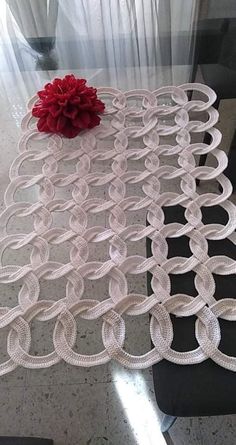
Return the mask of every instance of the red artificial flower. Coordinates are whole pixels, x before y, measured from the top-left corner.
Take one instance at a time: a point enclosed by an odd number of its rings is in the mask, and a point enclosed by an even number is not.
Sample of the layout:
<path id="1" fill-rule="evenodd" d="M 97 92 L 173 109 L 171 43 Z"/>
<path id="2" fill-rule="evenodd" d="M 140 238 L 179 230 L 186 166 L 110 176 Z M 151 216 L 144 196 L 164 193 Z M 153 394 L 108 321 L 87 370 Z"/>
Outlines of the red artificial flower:
<path id="1" fill-rule="evenodd" d="M 96 88 L 86 86 L 86 79 L 76 79 L 74 75 L 70 74 L 61 79 L 57 78 L 50 83 L 46 84 L 43 90 L 38 92 L 39 99 L 35 104 L 32 110 L 32 115 L 38 118 L 37 127 L 40 132 L 58 133 L 70 138 L 77 136 L 83 129 L 90 129 L 100 124 L 100 118 L 97 114 L 103 112 L 105 108 L 104 103 L 98 99 Z"/>

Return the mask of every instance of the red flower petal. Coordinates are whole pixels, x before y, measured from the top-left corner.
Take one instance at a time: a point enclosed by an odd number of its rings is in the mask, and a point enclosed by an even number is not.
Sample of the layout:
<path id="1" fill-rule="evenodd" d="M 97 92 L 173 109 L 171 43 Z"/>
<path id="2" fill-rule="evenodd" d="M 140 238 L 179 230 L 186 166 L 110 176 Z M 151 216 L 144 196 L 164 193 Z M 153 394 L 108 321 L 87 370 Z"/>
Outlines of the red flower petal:
<path id="1" fill-rule="evenodd" d="M 77 136 L 80 132 L 81 130 L 77 128 L 76 128 L 72 125 L 66 125 L 68 126 L 64 127 L 61 133 L 66 137 L 69 138 L 73 138 Z"/>
<path id="2" fill-rule="evenodd" d="M 74 81 L 76 80 L 75 76 L 73 74 L 69 74 L 65 76 L 63 80 L 67 82 Z"/>
<path id="3" fill-rule="evenodd" d="M 57 127 L 57 132 L 62 132 L 62 131 L 65 127 L 68 121 L 63 115 L 62 115 L 57 118 L 57 122 L 56 129 Z"/>
<path id="4" fill-rule="evenodd" d="M 89 128 L 92 128 L 100 124 L 100 119 L 101 121 L 100 117 L 95 114 L 94 113 L 91 117 L 91 122 L 90 120 Z"/>
<path id="5" fill-rule="evenodd" d="M 93 111 L 102 113 L 105 109 L 105 105 L 102 101 L 98 100 L 95 100 L 95 101 L 93 105 Z"/>
<path id="6" fill-rule="evenodd" d="M 48 132 L 50 131 L 47 124 L 47 119 L 44 117 L 42 117 L 38 120 L 37 127 L 40 132 Z"/>
<path id="7" fill-rule="evenodd" d="M 63 97 L 58 100 L 58 105 L 63 106 L 61 107 L 65 107 L 66 106 L 68 102 L 68 98 L 67 97 Z"/>
<path id="8" fill-rule="evenodd" d="M 54 117 L 56 117 L 60 115 L 62 110 L 62 107 L 57 104 L 52 104 L 49 108 L 48 106 L 48 110 L 50 114 Z"/>
<path id="9" fill-rule="evenodd" d="M 80 104 L 81 100 L 79 96 L 74 96 L 76 97 L 71 97 L 70 99 L 70 103 L 74 105 L 78 105 L 77 106 Z"/>
<path id="10" fill-rule="evenodd" d="M 73 120 L 74 120 L 78 113 L 78 108 L 74 106 L 71 106 L 70 104 L 65 108 L 64 108 L 63 112 L 64 116 L 65 116 L 72 119 Z"/>
<path id="11" fill-rule="evenodd" d="M 48 114 L 47 119 L 47 123 L 48 127 L 51 132 L 56 133 L 57 131 L 57 118 L 54 117 L 50 114 Z"/>
<path id="12" fill-rule="evenodd" d="M 32 110 L 32 114 L 33 116 L 38 118 L 46 116 L 48 113 L 48 111 L 47 107 L 44 107 L 40 105 L 35 105 Z"/>
<path id="13" fill-rule="evenodd" d="M 78 89 L 78 86 L 80 88 L 85 86 L 86 84 L 86 80 L 84 79 L 76 79 L 76 84 Z"/>
<path id="14" fill-rule="evenodd" d="M 38 124 L 38 130 L 47 132 L 60 133 L 67 137 L 71 138 L 76 136 L 83 130 L 87 128 L 92 128 L 100 123 L 100 118 L 96 113 L 102 113 L 106 106 L 97 98 L 97 90 L 92 87 L 87 87 L 85 79 L 76 79 L 73 74 L 68 74 L 63 79 L 55 78 L 52 82 L 45 85 L 44 89 L 38 92 L 39 100 L 33 108 L 32 112 L 33 116 L 39 118 Z"/>
<path id="15" fill-rule="evenodd" d="M 81 112 L 80 112 L 76 119 L 73 120 L 73 125 L 76 127 L 83 129 L 88 128 L 88 127 L 90 123 L 90 116 L 89 112 L 85 111 Z"/>
<path id="16" fill-rule="evenodd" d="M 82 110 L 88 110 L 92 108 L 92 103 L 90 99 L 86 97 L 81 96 L 81 100 L 79 108 Z"/>
<path id="17" fill-rule="evenodd" d="M 44 90 L 42 91 L 38 91 L 38 93 L 37 93 L 40 99 L 44 99 L 45 95 L 45 91 Z"/>

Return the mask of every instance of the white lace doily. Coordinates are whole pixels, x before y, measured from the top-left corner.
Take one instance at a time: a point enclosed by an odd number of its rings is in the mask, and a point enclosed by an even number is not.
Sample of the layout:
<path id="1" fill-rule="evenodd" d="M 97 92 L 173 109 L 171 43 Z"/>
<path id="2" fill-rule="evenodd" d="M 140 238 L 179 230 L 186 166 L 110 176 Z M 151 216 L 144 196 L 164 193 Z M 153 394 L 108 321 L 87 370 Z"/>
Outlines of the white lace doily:
<path id="1" fill-rule="evenodd" d="M 164 87 L 152 92 L 145 90 L 123 92 L 110 88 L 98 88 L 98 95 L 107 105 L 100 126 L 83 133 L 73 141 L 58 136 L 39 133 L 31 116 L 31 109 L 36 97 L 29 101 L 29 111 L 22 121 L 22 136 L 19 143 L 19 155 L 10 168 L 10 183 L 5 194 L 5 209 L 0 217 L 1 238 L 0 243 L 0 284 L 21 283 L 17 307 L 0 307 L 0 329 L 9 326 L 7 344 L 8 360 L 0 365 L 0 375 L 9 372 L 19 365 L 29 368 L 45 368 L 64 360 L 73 365 L 87 367 L 105 363 L 113 359 L 130 368 L 144 368 L 158 362 L 164 358 L 178 364 L 195 364 L 210 358 L 223 367 L 236 371 L 236 358 L 227 356 L 218 349 L 221 333 L 218 318 L 236 321 L 236 300 L 227 298 L 216 301 L 214 297 L 215 285 L 213 274 L 228 275 L 236 272 L 236 262 L 225 256 L 208 257 L 208 240 L 230 239 L 235 244 L 236 208 L 228 199 L 232 191 L 231 183 L 222 173 L 227 164 L 227 155 L 217 148 L 222 136 L 214 126 L 218 119 L 218 113 L 212 106 L 217 96 L 210 88 L 199 84 L 186 84 L 178 87 Z M 154 348 L 142 356 L 131 355 L 124 350 L 125 330 L 124 314 L 135 316 L 150 313 L 150 335 Z M 73 349 L 76 339 L 76 319 L 81 318 L 89 320 L 103 319 L 102 332 L 104 351 L 93 355 L 78 354 Z M 180 317 L 197 316 L 195 333 L 199 348 L 187 352 L 178 352 L 172 349 L 173 329 L 170 313 Z M 53 336 L 54 351 L 44 356 L 33 356 L 29 353 L 31 342 L 31 322 L 35 319 L 42 321 L 55 320 Z M 170 274 L 183 274 L 189 271 L 195 271 L 195 286 L 198 294 L 195 298 L 185 294 L 171 295 Z M 151 272 L 153 294 L 149 296 L 128 291 L 127 276 Z M 40 299 L 40 287 L 44 281 L 58 281 L 62 276 L 67 280 L 66 293 L 62 299 Z M 190 258 L 178 257 L 168 258 L 167 239 L 186 235 L 192 254 Z M 228 222 L 225 226 L 215 223 L 203 225 L 201 208 L 219 205 L 228 213 Z M 99 297 L 84 298 L 85 281 L 105 279 L 109 278 L 109 298 Z M 186 224 L 174 223 L 165 224 L 163 206 L 175 206 L 179 204 L 184 207 Z M 29 261 L 25 265 L 5 264 L 3 260 L 5 249 L 21 252 L 26 246 L 30 247 Z M 52 261 L 51 248 L 70 243 L 69 258 L 61 262 Z M 196 178 L 203 183 L 216 180 L 221 186 L 221 193 L 204 193 L 196 185 Z M 152 257 L 146 258 L 145 249 L 142 255 L 135 254 L 138 243 L 148 237 L 152 242 Z M 92 251 L 100 243 L 107 243 L 107 258 L 103 261 L 93 260 Z M 216 167 L 198 166 L 198 155 L 210 153 L 215 157 Z M 32 225 L 22 233 L 11 232 L 11 228 L 28 218 L 32 217 Z M 208 132 L 212 138 L 209 145 L 194 142 L 194 134 Z M 202 93 L 204 100 L 188 100 L 187 92 L 194 90 Z M 67 222 L 58 227 L 54 222 L 55 215 L 63 217 L 65 213 L 71 215 Z M 170 191 L 161 184 L 179 181 L 180 191 Z M 106 224 L 93 226 L 94 215 L 106 215 Z M 136 216 L 139 212 L 146 215 L 148 224 L 137 222 Z M 204 123 L 200 119 L 204 111 L 208 117 Z M 61 198 L 60 191 L 66 191 L 67 197 Z M 27 191 L 28 200 L 20 198 Z M 38 165 L 39 173 L 33 172 Z"/>

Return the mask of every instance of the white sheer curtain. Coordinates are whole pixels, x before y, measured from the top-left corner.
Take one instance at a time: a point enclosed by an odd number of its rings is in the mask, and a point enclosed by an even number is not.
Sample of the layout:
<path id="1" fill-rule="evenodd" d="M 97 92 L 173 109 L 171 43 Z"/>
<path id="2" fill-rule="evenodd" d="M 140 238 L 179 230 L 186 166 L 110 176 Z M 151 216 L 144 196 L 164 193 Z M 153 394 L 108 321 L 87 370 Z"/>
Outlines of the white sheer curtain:
<path id="1" fill-rule="evenodd" d="M 78 53 L 81 66 L 85 63 L 90 66 L 94 66 L 99 68 L 106 67 L 118 68 L 130 66 L 137 67 L 154 66 L 163 67 L 166 83 L 175 83 L 181 78 L 188 80 L 192 61 L 192 43 L 194 20 L 197 14 L 199 0 L 75 0 L 71 0 L 69 9 L 67 2 L 59 0 L 60 5 L 58 19 L 58 25 L 63 19 L 64 27 L 57 26 L 57 46 L 66 38 L 72 41 L 75 35 L 77 44 L 75 49 Z M 66 54 L 61 51 L 60 55 L 64 63 L 72 54 Z M 185 66 L 180 73 L 180 53 Z M 183 48 L 181 39 L 185 36 L 185 44 Z"/>
<path id="2" fill-rule="evenodd" d="M 70 72 L 79 69 L 91 70 L 98 73 L 102 70 L 102 75 L 97 77 L 97 83 L 103 84 L 107 83 L 129 88 L 143 86 L 153 88 L 165 84 L 177 84 L 189 80 L 191 69 L 194 20 L 197 14 L 199 0 L 39 0 L 0 0 L 0 77 L 2 72 L 11 72 L 15 77 L 25 71 L 33 71 L 36 77 L 35 69 L 56 70 L 50 58 L 49 51 L 42 55 L 37 47 L 43 39 L 46 46 L 47 41 L 56 40 L 54 54 L 59 69 L 65 70 Z M 38 62 L 44 58 L 43 64 Z"/>

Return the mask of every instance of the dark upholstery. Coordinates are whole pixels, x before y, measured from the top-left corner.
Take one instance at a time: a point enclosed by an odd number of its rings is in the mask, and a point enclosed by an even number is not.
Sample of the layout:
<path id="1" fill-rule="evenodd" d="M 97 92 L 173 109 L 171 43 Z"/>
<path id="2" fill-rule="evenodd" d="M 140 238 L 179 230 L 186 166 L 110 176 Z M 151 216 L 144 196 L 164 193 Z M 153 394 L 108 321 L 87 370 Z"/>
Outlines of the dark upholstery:
<path id="1" fill-rule="evenodd" d="M 164 360 L 153 366 L 153 377 L 157 403 L 159 407 L 164 413 L 174 416 L 192 416 L 219 415 L 236 413 L 236 374 L 217 365 L 209 359 L 204 362 L 196 365 L 177 365 Z M 179 318 L 172 316 L 172 320 L 174 327 L 174 338 L 172 347 L 180 352 L 196 348 L 197 344 L 194 333 L 194 327 L 195 317 Z M 236 356 L 236 323 L 220 320 L 222 335 L 219 349 L 230 355 Z M 225 276 L 215 275 L 216 288 L 215 299 L 236 298 L 236 275 Z M 186 274 L 171 276 L 172 294 L 180 292 L 195 296 L 196 292 L 193 281 L 195 273 L 191 272 Z M 228 239 L 219 241 L 209 241 L 209 256 L 224 254 L 236 260 L 236 248 Z M 168 240 L 169 250 L 169 256 L 189 256 L 188 237 Z M 203 222 L 212 222 L 227 223 L 227 214 L 219 205 L 211 208 L 203 208 Z M 184 209 L 180 206 L 165 208 L 165 222 L 184 221 Z M 150 283 L 152 277 L 148 274 L 148 294 L 152 293 Z M 150 256 L 150 240 L 147 239 L 147 255 Z"/>

